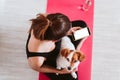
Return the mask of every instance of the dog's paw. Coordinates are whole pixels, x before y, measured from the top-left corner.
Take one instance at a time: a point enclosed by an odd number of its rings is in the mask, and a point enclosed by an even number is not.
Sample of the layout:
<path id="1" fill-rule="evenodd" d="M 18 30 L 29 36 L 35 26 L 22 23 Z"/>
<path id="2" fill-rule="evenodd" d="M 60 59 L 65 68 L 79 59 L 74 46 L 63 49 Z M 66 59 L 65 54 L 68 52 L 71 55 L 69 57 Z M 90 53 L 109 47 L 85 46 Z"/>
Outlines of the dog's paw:
<path id="1" fill-rule="evenodd" d="M 57 69 L 61 70 L 60 69 L 62 68 L 58 66 L 57 65 Z M 56 75 L 59 75 L 59 73 L 56 73 Z"/>
<path id="2" fill-rule="evenodd" d="M 59 75 L 57 72 L 56 75 Z"/>
<path id="3" fill-rule="evenodd" d="M 70 74 L 72 75 L 72 77 L 76 79 L 77 78 L 77 74 L 74 72 Z"/>

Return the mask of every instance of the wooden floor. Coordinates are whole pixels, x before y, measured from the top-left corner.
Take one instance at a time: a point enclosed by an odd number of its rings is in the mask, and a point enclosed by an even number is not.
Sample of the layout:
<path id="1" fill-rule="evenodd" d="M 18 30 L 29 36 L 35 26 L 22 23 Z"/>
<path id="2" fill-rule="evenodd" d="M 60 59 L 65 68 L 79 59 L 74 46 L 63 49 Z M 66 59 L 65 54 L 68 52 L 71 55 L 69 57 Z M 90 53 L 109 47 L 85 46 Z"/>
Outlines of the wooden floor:
<path id="1" fill-rule="evenodd" d="M 25 53 L 25 45 L 27 37 L 27 32 L 30 26 L 30 24 L 29 19 L 34 18 L 36 14 L 41 12 L 43 13 L 45 12 L 47 0 L 0 0 L 0 80 L 37 80 L 38 76 L 38 73 L 30 69 L 28 65 L 27 60 Z M 120 41 L 120 35 L 119 37 L 120 31 L 120 5 L 119 7 L 120 0 L 114 0 L 116 1 L 110 0 L 95 0 L 95 5 L 94 28 L 93 47 L 93 51 L 92 70 L 92 79 L 90 80 L 120 80 L 120 45 L 119 47 Z"/>
<path id="2" fill-rule="evenodd" d="M 120 80 L 120 45 L 119 47 L 120 41 L 120 10 L 120 4 L 119 6 L 120 0 L 95 0 L 95 15 L 94 26 L 94 30 L 93 47 L 93 54 L 92 75 L 92 80 Z"/>
<path id="3" fill-rule="evenodd" d="M 95 0 L 95 15 L 94 26 L 94 30 L 93 47 L 93 57 L 92 74 L 92 80 L 120 80 L 120 45 L 119 47 L 120 41 L 120 10 L 120 4 L 119 6 L 120 0 Z"/>
<path id="4" fill-rule="evenodd" d="M 41 13 L 39 12 L 45 13 L 46 4 L 46 0 L 40 0 L 42 1 L 36 0 L 0 0 L 0 80 L 37 80 L 38 78 L 38 73 L 30 69 L 28 65 L 26 56 L 25 51 L 25 45 L 28 33 L 27 35 L 27 33 L 30 26 L 30 22 L 29 19 L 33 18 L 37 15 L 35 14 Z"/>

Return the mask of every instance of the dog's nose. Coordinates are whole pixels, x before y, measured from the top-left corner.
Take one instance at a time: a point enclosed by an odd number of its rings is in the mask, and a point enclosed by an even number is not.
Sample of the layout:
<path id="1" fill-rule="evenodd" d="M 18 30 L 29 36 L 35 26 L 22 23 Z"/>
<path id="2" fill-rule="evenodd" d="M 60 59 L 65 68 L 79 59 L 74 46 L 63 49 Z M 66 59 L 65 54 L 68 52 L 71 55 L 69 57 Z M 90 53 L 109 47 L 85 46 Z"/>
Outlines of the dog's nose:
<path id="1" fill-rule="evenodd" d="M 71 67 L 68 67 L 68 70 L 71 70 Z"/>

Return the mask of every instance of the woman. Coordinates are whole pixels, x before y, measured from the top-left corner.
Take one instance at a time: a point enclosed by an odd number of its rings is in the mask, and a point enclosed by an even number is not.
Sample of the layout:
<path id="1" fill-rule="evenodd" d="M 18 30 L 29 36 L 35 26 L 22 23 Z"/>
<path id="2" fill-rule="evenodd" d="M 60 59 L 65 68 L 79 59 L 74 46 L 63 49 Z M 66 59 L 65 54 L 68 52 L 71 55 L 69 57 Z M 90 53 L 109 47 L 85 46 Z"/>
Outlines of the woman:
<path id="1" fill-rule="evenodd" d="M 53 13 L 55 14 L 42 15 L 44 14 L 39 14 L 35 19 L 31 19 L 32 23 L 31 27 L 29 31 L 29 35 L 26 46 L 26 51 L 28 59 L 28 62 L 31 68 L 39 72 L 45 73 L 51 80 L 60 80 L 62 74 L 68 74 L 72 72 L 77 71 L 75 68 L 73 71 L 69 71 L 65 69 L 61 70 L 56 69 L 56 58 L 60 50 L 61 42 L 61 38 L 67 35 L 71 35 L 75 30 L 80 29 L 80 27 L 76 27 L 71 29 L 71 23 L 68 17 L 63 14 L 59 13 Z M 57 73 L 61 74 L 60 77 L 55 75 L 55 73 Z M 66 80 L 64 79 L 62 78 L 62 80 Z"/>

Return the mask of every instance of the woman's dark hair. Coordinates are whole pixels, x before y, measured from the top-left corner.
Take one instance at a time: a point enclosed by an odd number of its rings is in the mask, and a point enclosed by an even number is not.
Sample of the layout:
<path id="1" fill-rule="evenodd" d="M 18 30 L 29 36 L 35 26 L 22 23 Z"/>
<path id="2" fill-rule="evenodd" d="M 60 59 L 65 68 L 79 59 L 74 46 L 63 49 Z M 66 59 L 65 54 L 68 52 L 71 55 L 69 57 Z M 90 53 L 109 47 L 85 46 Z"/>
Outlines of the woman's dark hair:
<path id="1" fill-rule="evenodd" d="M 71 24 L 69 18 L 63 14 L 59 13 L 52 13 L 54 14 L 49 14 L 46 16 L 45 16 L 42 14 L 38 14 L 36 18 L 35 19 L 31 19 L 32 23 L 31 27 L 29 32 L 33 31 L 33 33 L 35 37 L 36 38 L 40 40 L 57 40 L 61 38 L 66 35 L 66 34 L 71 27 Z"/>

